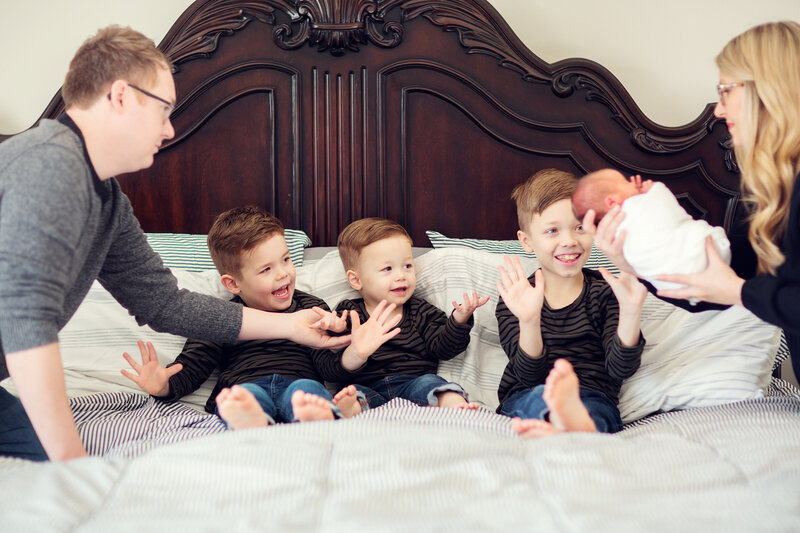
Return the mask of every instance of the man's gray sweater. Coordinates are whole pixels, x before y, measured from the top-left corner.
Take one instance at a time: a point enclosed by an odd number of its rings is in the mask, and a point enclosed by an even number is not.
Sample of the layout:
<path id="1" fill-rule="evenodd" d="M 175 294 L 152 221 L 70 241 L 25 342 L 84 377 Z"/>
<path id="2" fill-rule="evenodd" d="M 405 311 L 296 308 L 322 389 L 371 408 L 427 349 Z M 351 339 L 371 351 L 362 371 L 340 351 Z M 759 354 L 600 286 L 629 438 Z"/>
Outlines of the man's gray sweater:
<path id="1" fill-rule="evenodd" d="M 100 181 L 90 163 L 80 131 L 66 114 L 57 121 L 43 120 L 40 125 L 0 144 L 0 379 L 8 377 L 4 355 L 57 342 L 59 331 L 74 313 L 96 278 L 141 325 L 147 324 L 155 330 L 222 343 L 235 342 L 242 324 L 242 307 L 234 303 L 178 289 L 176 280 L 149 245 L 134 215 L 129 201 L 114 178 Z"/>

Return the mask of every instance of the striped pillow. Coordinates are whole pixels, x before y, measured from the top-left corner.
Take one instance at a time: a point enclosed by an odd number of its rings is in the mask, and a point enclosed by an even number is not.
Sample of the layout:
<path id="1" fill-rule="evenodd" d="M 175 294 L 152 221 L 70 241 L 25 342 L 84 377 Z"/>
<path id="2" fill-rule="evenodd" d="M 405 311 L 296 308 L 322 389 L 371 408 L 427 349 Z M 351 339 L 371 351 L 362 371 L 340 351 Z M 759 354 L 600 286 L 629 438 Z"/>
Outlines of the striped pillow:
<path id="1" fill-rule="evenodd" d="M 494 240 L 459 238 L 449 238 L 438 232 L 431 230 L 425 231 L 434 249 L 435 248 L 466 248 L 483 251 L 495 254 L 510 255 L 515 255 L 535 260 L 535 254 L 526 252 L 518 240 Z M 585 266 L 595 270 L 603 266 L 613 273 L 618 274 L 619 270 L 606 256 L 593 245 L 590 256 Z"/>
<path id="2" fill-rule="evenodd" d="M 198 234 L 152 233 L 146 233 L 149 244 L 161 257 L 166 267 L 177 268 L 195 272 L 215 269 L 208 250 L 206 239 L 206 235 Z M 284 233 L 292 261 L 296 267 L 302 266 L 304 249 L 312 244 L 310 238 L 302 230 L 286 229 Z"/>

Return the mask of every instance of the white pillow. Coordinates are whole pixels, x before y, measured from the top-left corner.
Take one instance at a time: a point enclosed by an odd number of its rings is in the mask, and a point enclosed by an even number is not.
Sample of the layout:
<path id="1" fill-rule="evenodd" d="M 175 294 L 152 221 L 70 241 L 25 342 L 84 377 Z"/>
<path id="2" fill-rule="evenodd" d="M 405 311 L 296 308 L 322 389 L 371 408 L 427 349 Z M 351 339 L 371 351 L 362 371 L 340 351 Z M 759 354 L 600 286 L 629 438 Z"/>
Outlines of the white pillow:
<path id="1" fill-rule="evenodd" d="M 642 315 L 642 331 L 646 341 L 640 369 L 621 386 L 619 406 L 623 422 L 630 422 L 654 412 L 716 405 L 749 399 L 762 396 L 762 390 L 769 385 L 774 360 L 780 344 L 782 330 L 761 320 L 743 307 L 735 306 L 725 310 L 691 313 L 648 295 Z"/>

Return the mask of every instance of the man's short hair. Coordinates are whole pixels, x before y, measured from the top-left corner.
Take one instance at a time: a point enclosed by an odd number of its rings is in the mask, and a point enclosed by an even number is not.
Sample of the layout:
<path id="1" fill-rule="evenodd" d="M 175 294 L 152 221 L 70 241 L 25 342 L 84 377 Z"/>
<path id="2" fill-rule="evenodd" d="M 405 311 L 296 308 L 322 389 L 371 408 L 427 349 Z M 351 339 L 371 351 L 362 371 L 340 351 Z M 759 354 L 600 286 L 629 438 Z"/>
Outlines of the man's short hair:
<path id="1" fill-rule="evenodd" d="M 207 243 L 212 260 L 221 275 L 227 274 L 236 277 L 240 276 L 243 254 L 250 251 L 264 241 L 276 235 L 284 235 L 284 226 L 281 221 L 257 206 L 246 206 L 231 209 L 220 214 L 215 220 L 207 236 Z"/>
<path id="2" fill-rule="evenodd" d="M 172 69 L 172 64 L 156 46 L 152 40 L 130 28 L 113 25 L 101 29 L 81 45 L 71 61 L 61 92 L 65 108 L 73 106 L 83 109 L 90 107 L 98 98 L 106 93 L 113 82 L 119 79 L 123 79 L 132 83 L 147 86 L 155 81 L 159 69 Z"/>
<path id="3" fill-rule="evenodd" d="M 411 244 L 412 240 L 403 226 L 391 220 L 373 217 L 357 220 L 348 225 L 339 235 L 337 245 L 342 263 L 346 271 L 355 268 L 361 252 L 366 246 L 383 239 L 396 236 L 405 237 Z"/>
<path id="4" fill-rule="evenodd" d="M 512 192 L 511 197 L 516 203 L 518 222 L 521 230 L 525 231 L 534 214 L 540 214 L 551 205 L 561 200 L 570 198 L 577 184 L 577 178 L 571 173 L 553 168 L 549 168 L 538 171 L 521 184 L 517 185 Z"/>

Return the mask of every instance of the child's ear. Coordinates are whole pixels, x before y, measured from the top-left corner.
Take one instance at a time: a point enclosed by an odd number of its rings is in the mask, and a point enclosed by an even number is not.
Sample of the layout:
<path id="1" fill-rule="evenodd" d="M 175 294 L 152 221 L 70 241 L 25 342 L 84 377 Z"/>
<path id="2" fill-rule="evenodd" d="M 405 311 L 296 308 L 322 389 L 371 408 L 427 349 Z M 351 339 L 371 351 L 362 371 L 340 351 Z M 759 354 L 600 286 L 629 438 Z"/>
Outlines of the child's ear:
<path id="1" fill-rule="evenodd" d="M 611 196 L 606 196 L 603 198 L 603 202 L 608 211 L 609 210 L 615 206 L 620 205 L 621 205 L 621 202 L 620 202 L 615 198 Z"/>
<path id="2" fill-rule="evenodd" d="M 346 274 L 347 280 L 351 287 L 355 290 L 359 291 L 362 289 L 362 285 L 358 276 L 356 272 L 352 270 L 347 270 Z"/>
<path id="3" fill-rule="evenodd" d="M 228 274 L 221 275 L 221 282 L 226 289 L 232 294 L 236 295 L 240 293 L 241 291 L 236 280 L 232 276 Z"/>
<path id="4" fill-rule="evenodd" d="M 523 248 L 527 253 L 534 253 L 532 246 L 530 244 L 529 239 L 526 233 L 522 230 L 518 230 L 517 237 Z"/>

